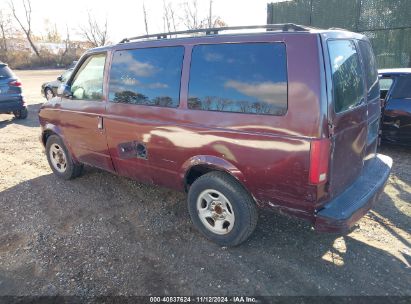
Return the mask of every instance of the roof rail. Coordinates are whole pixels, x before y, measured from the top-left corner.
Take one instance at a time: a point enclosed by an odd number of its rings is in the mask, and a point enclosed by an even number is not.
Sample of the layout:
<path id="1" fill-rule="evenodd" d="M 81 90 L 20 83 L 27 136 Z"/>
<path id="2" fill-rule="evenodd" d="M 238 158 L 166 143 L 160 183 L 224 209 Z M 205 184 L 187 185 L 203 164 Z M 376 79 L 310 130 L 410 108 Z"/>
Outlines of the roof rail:
<path id="1" fill-rule="evenodd" d="M 149 38 L 166 39 L 170 36 L 175 35 L 189 34 L 200 33 L 204 33 L 207 35 L 213 34 L 217 34 L 222 31 L 234 30 L 255 29 L 265 29 L 268 31 L 309 31 L 311 28 L 291 23 L 285 23 L 283 24 L 271 24 L 263 25 L 243 26 L 223 27 L 213 28 L 197 29 L 181 31 L 153 34 L 138 36 L 129 38 L 125 38 L 119 42 L 124 43 L 130 42 L 134 40 L 147 39 Z"/>

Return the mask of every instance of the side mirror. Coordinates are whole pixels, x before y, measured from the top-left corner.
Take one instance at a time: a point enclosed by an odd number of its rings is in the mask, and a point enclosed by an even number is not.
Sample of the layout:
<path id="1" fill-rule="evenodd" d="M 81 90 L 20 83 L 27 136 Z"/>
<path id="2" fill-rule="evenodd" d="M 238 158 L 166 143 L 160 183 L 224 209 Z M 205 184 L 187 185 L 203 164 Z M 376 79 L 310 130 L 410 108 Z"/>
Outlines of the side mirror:
<path id="1" fill-rule="evenodd" d="M 57 96 L 60 97 L 67 98 L 71 98 L 72 96 L 71 88 L 70 86 L 65 84 L 62 84 L 58 87 L 57 92 Z"/>
<path id="2" fill-rule="evenodd" d="M 58 76 L 60 77 L 57 77 L 57 80 L 61 82 L 63 81 L 63 80 L 62 76 Z"/>

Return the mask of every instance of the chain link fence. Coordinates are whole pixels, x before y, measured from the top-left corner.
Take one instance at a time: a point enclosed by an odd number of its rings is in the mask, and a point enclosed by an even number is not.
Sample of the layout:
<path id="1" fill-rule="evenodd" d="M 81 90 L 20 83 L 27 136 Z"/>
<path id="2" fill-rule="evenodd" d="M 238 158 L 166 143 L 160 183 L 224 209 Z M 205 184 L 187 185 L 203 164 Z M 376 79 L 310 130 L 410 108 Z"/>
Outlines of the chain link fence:
<path id="1" fill-rule="evenodd" d="M 411 67 L 411 0 L 293 0 L 267 4 L 267 23 L 293 23 L 323 28 L 336 27 L 362 33 L 368 36 L 373 46 L 376 55 L 379 68 Z"/>

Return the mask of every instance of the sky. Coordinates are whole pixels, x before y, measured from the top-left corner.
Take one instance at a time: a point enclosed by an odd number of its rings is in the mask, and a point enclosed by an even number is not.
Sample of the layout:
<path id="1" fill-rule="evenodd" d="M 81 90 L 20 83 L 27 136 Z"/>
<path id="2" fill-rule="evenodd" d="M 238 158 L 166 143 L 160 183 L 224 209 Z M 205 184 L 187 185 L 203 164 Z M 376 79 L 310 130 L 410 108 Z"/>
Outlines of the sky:
<path id="1" fill-rule="evenodd" d="M 144 2 L 147 12 L 149 33 L 156 33 L 163 32 L 163 0 L 117 0 L 113 1 L 93 0 L 71 0 L 67 1 L 45 0 L 31 0 L 32 6 L 33 31 L 35 35 L 44 34 L 47 26 L 56 26 L 63 37 L 65 33 L 67 24 L 72 37 L 78 38 L 79 33 L 78 28 L 87 22 L 87 15 L 89 11 L 98 21 L 103 22 L 107 17 L 110 41 L 115 43 L 126 37 L 136 36 L 145 34 L 144 19 L 142 9 Z M 276 0 L 213 0 L 213 16 L 220 17 L 228 26 L 247 25 L 258 25 L 266 23 L 266 8 L 268 2 L 276 2 Z M 208 17 L 209 0 L 197 0 L 198 5 L 199 17 L 204 18 Z M 192 0 L 164 0 L 170 2 L 177 15 L 182 15 L 182 2 L 192 2 Z M 0 0 L 0 8 L 3 13 L 8 13 L 8 0 Z M 22 0 L 13 0 L 19 14 L 23 17 Z M 185 29 L 181 22 L 177 20 L 180 25 L 179 29 Z"/>

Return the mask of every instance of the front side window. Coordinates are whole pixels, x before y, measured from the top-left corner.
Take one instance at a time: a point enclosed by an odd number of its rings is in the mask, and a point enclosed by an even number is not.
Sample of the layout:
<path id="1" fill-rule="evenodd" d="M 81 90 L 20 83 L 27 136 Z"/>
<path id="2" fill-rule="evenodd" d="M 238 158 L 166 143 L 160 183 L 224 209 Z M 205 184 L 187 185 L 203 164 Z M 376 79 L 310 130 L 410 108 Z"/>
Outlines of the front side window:
<path id="1" fill-rule="evenodd" d="M 179 103 L 180 82 L 184 52 L 184 47 L 179 46 L 175 47 L 151 48 L 118 51 L 114 53 L 113 61 L 110 73 L 109 94 L 109 98 L 110 102 L 133 104 L 169 107 L 178 107 Z"/>
<path id="2" fill-rule="evenodd" d="M 287 110 L 287 81 L 286 52 L 284 43 L 238 43 L 232 44 L 198 45 L 193 48 L 190 72 L 188 108 L 198 110 L 275 115 L 283 115 Z"/>
<path id="3" fill-rule="evenodd" d="M 411 98 L 411 76 L 399 76 L 393 89 L 392 95 L 392 98 L 399 99 L 406 99 Z"/>
<path id="4" fill-rule="evenodd" d="M 354 42 L 350 40 L 328 40 L 328 45 L 331 67 L 333 87 L 333 96 L 335 112 L 338 113 L 354 108 L 362 102 L 364 90 L 361 66 Z"/>
<path id="5" fill-rule="evenodd" d="M 100 54 L 96 55 L 93 55 L 87 58 L 82 65 L 76 75 L 71 85 L 71 88 L 73 99 L 84 100 L 101 100 L 103 96 L 103 83 L 104 69 L 106 54 Z"/>

